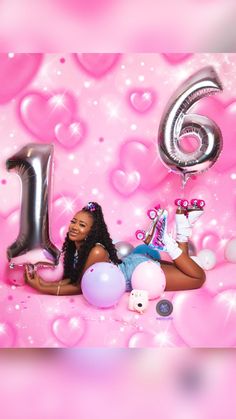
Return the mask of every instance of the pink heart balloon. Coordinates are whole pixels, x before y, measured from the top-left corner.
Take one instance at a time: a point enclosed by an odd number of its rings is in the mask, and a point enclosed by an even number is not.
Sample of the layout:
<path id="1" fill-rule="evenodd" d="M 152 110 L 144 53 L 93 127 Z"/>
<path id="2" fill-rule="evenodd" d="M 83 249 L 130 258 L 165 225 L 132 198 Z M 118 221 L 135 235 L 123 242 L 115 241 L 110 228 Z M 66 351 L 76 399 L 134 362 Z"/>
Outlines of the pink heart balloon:
<path id="1" fill-rule="evenodd" d="M 23 98 L 20 105 L 20 118 L 25 127 L 34 135 L 38 138 L 44 141 L 52 141 L 55 137 L 55 128 L 58 123 L 66 124 L 70 123 L 73 116 L 76 110 L 76 103 L 74 97 L 68 93 L 59 93 L 49 97 L 40 93 L 32 93 Z"/>
<path id="2" fill-rule="evenodd" d="M 222 264 L 207 272 L 207 280 L 204 285 L 204 289 L 205 288 L 211 292 L 216 294 L 223 291 L 228 290 L 236 289 L 236 285 L 235 276 L 236 268 L 235 264 L 231 263 L 222 263 Z"/>
<path id="3" fill-rule="evenodd" d="M 170 64 L 175 65 L 180 63 L 188 59 L 192 54 L 190 53 L 162 53 L 163 56 Z"/>
<path id="4" fill-rule="evenodd" d="M 71 148 L 75 147 L 78 143 L 82 141 L 85 135 L 85 128 L 84 124 L 80 121 L 74 121 L 74 122 L 70 124 L 66 124 L 60 123 L 56 125 L 55 130 L 55 135 L 57 139 L 62 146 L 66 148 Z"/>
<path id="5" fill-rule="evenodd" d="M 82 67 L 85 72 L 94 77 L 97 78 L 101 77 L 108 73 L 115 65 L 117 62 L 119 58 L 120 54 L 116 53 L 81 53 L 79 54 L 75 54 L 75 57 L 78 64 Z"/>
<path id="6" fill-rule="evenodd" d="M 141 113 L 145 113 L 153 107 L 155 100 L 155 93 L 149 89 L 150 90 L 136 89 L 136 91 L 131 92 L 129 95 L 129 101 L 131 105 L 137 112 Z"/>
<path id="7" fill-rule="evenodd" d="M 229 347 L 236 344 L 236 312 L 235 308 L 236 304 L 236 290 L 228 290 L 216 295 L 213 295 L 205 289 L 201 289 L 182 293 L 173 298 L 173 304 L 174 308 L 173 315 L 173 321 L 176 329 L 184 341 L 191 347 Z"/>
<path id="8" fill-rule="evenodd" d="M 128 343 L 128 347 L 131 348 L 145 348 L 152 347 L 152 341 L 153 337 L 152 334 L 151 334 L 147 332 L 135 332 L 130 338 Z"/>
<path id="9" fill-rule="evenodd" d="M 194 111 L 195 112 L 206 116 L 213 120 L 221 129 L 224 141 L 224 145 L 221 153 L 217 161 L 214 166 L 214 169 L 219 172 L 224 173 L 225 171 L 235 167 L 235 153 L 233 152 L 235 145 L 236 125 L 235 127 L 236 109 L 236 99 L 232 97 L 230 102 L 226 104 L 218 99 L 212 97 L 208 97 L 210 98 L 205 98 L 198 102 Z"/>
<path id="10" fill-rule="evenodd" d="M 121 194 L 125 196 L 129 196 L 136 191 L 139 186 L 140 182 L 140 177 L 139 173 L 135 171 L 131 172 L 126 172 L 122 170 L 114 170 L 111 175 L 111 182 L 115 189 Z"/>
<path id="11" fill-rule="evenodd" d="M 157 186 L 169 173 L 161 162 L 157 155 L 156 146 L 154 143 L 148 143 L 138 139 L 136 140 L 129 140 L 122 145 L 120 152 L 120 160 L 123 168 L 127 171 L 137 171 L 140 176 L 140 186 L 146 190 L 151 190 L 157 187 Z"/>
<path id="12" fill-rule="evenodd" d="M 54 335 L 57 339 L 60 342 L 64 345 L 70 347 L 75 346 L 82 338 L 85 332 L 85 323 L 83 319 L 79 316 L 75 316 L 68 318 L 69 317 L 64 317 L 58 318 L 53 322 L 52 326 L 52 330 Z"/>
<path id="13" fill-rule="evenodd" d="M 0 54 L 0 83 L 1 87 L 0 92 L 0 103 L 2 104 L 8 102 L 24 89 L 31 81 L 37 72 L 41 64 L 43 54 L 38 54 L 28 53 L 26 54 L 13 54 L 13 56 L 10 54 Z"/>

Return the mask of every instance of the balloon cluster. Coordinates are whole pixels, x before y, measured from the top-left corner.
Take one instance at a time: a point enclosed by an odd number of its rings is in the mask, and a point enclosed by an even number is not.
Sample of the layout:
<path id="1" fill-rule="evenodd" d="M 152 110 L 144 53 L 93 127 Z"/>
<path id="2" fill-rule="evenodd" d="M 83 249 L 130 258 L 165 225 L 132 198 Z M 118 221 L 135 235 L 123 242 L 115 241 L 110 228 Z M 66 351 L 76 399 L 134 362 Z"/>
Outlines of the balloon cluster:
<path id="1" fill-rule="evenodd" d="M 210 119 L 205 116 L 190 113 L 192 106 L 201 99 L 222 90 L 222 85 L 213 67 L 207 67 L 200 70 L 187 79 L 172 96 L 164 112 L 159 126 L 158 141 L 159 153 L 162 161 L 172 173 L 182 174 L 184 186 L 190 176 L 206 171 L 218 160 L 222 147 L 222 135 L 218 126 Z M 49 235 L 49 199 L 51 186 L 53 145 L 32 143 L 27 145 L 7 160 L 7 170 L 13 170 L 20 176 L 22 183 L 22 197 L 20 221 L 20 231 L 16 240 L 7 250 L 8 258 L 11 263 L 11 267 L 27 264 L 38 264 L 45 267 L 58 265 L 60 252 L 52 242 Z M 125 290 L 124 278 L 119 269 L 109 264 L 99 264 L 92 267 L 85 273 L 82 282 L 82 288 L 85 298 L 92 304 L 99 307 L 107 307 L 115 305 Z M 135 269 L 132 279 L 132 287 L 146 289 L 150 299 L 160 296 L 165 287 L 165 280 L 162 272 L 158 265 L 151 262 L 143 263 Z M 152 257 L 158 259 L 160 255 L 156 251 L 140 246 L 135 250 L 129 242 L 119 242 L 116 246 L 118 258 L 122 259 L 131 252 L 148 254 Z M 212 269 L 216 263 L 215 253 L 208 249 L 203 249 L 198 254 L 199 261 L 204 269 Z M 146 103 L 146 95 L 142 92 L 130 93 L 130 98 L 135 109 L 140 112 L 140 103 Z M 190 136 L 197 137 L 198 145 L 196 149 L 189 151 L 185 150 L 181 141 Z M 235 262 L 235 240 L 232 240 L 225 249 L 225 256 L 228 261 Z M 77 53 L 76 60 L 81 59 Z"/>
<path id="2" fill-rule="evenodd" d="M 119 268 L 109 263 L 97 263 L 87 269 L 83 276 L 81 286 L 83 295 L 88 302 L 96 307 L 105 308 L 116 305 L 126 290 L 126 284 L 124 276 Z M 141 289 L 148 292 L 148 298 L 151 300 L 160 297 L 164 291 L 166 283 L 164 273 L 158 264 L 151 261 L 143 262 L 136 267 L 132 275 L 131 281 L 133 289 Z M 115 244 L 118 256 L 121 260 L 131 253 L 148 254 L 148 249 L 150 249 L 147 245 L 139 246 L 135 249 L 133 247 L 130 243 L 123 241 Z M 158 260 L 159 256 L 159 252 L 153 250 L 152 253 Z"/>

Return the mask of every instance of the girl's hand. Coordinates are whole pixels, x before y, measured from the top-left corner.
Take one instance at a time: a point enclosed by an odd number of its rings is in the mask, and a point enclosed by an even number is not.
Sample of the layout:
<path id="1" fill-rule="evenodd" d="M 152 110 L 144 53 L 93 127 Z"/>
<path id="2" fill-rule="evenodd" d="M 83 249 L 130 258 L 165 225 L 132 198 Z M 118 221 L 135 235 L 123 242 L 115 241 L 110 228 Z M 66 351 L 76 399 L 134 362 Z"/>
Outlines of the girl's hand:
<path id="1" fill-rule="evenodd" d="M 30 270 L 28 265 L 26 265 L 25 268 L 25 275 L 24 273 L 26 283 L 32 287 L 36 289 L 40 289 L 40 278 L 34 270 Z"/>

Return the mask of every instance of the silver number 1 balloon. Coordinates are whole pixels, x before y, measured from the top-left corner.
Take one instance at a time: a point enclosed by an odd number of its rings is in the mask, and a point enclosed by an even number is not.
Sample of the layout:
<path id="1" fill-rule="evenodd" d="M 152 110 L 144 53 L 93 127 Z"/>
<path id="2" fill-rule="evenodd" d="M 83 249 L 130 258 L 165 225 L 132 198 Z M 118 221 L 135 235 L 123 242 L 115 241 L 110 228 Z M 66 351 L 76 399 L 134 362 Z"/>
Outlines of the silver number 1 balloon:
<path id="1" fill-rule="evenodd" d="M 212 67 L 205 67 L 187 79 L 172 96 L 167 106 L 160 123 L 158 137 L 159 153 L 164 164 L 172 171 L 182 175 L 185 180 L 190 176 L 205 171 L 215 163 L 219 156 L 222 149 L 222 135 L 219 127 L 211 120 L 204 116 L 189 113 L 189 111 L 194 104 L 202 98 L 223 90 L 221 83 L 215 71 Z M 187 136 L 194 136 L 198 138 L 199 145 L 197 149 L 190 153 L 184 152 L 180 145 L 180 139 Z"/>
<path id="2" fill-rule="evenodd" d="M 18 264 L 35 263 L 43 262 L 57 264 L 59 260 L 60 252 L 51 241 L 49 237 L 48 197 L 50 192 L 51 173 L 52 165 L 53 146 L 48 144 L 37 144 L 33 143 L 27 145 L 14 155 L 7 160 L 6 165 L 9 171 L 14 171 L 20 176 L 22 183 L 21 216 L 20 214 L 20 230 L 17 239 L 7 250 L 8 259 Z"/>

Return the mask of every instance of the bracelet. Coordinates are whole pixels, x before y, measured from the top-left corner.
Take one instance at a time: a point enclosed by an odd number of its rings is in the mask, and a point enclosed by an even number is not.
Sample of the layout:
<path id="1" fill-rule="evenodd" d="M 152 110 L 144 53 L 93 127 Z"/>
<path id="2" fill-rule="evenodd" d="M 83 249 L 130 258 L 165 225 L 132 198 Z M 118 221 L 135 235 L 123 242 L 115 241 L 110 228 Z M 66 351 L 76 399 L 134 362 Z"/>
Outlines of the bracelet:
<path id="1" fill-rule="evenodd" d="M 61 286 L 61 282 L 60 280 L 57 288 L 57 292 L 56 295 L 59 296 Z"/>

